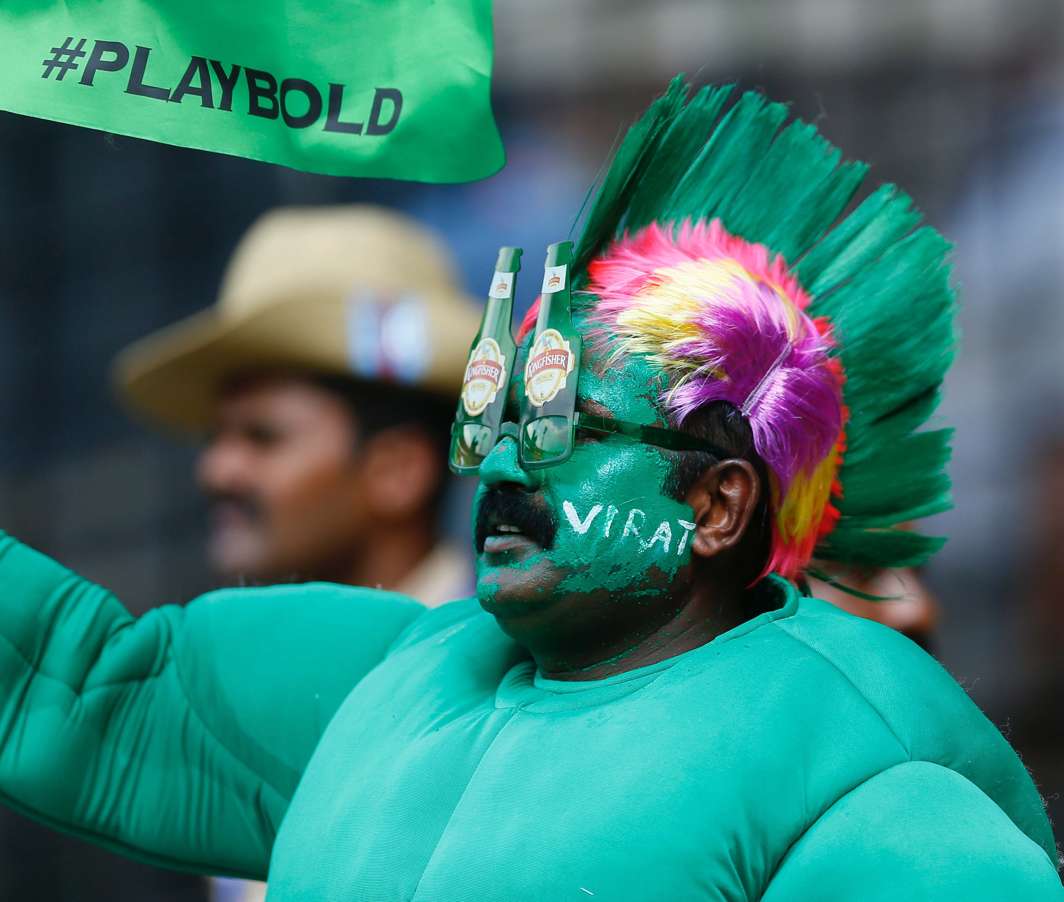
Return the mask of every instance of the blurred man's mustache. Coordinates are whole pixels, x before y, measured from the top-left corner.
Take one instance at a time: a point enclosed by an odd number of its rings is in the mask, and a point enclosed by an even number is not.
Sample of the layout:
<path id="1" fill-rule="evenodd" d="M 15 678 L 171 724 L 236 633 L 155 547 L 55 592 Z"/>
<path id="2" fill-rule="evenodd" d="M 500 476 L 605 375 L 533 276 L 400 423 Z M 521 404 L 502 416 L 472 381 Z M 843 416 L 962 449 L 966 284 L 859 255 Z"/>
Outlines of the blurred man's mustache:
<path id="1" fill-rule="evenodd" d="M 210 508 L 212 514 L 222 514 L 230 512 L 234 512 L 254 522 L 262 522 L 265 518 L 265 512 L 262 504 L 254 495 L 229 492 L 212 492 L 208 497 Z"/>
<path id="2" fill-rule="evenodd" d="M 477 512 L 475 541 L 478 552 L 483 550 L 485 538 L 493 534 L 494 527 L 501 523 L 517 527 L 523 535 L 545 549 L 552 547 L 557 529 L 557 524 L 551 512 L 530 493 L 515 488 L 490 488 L 482 496 Z"/>

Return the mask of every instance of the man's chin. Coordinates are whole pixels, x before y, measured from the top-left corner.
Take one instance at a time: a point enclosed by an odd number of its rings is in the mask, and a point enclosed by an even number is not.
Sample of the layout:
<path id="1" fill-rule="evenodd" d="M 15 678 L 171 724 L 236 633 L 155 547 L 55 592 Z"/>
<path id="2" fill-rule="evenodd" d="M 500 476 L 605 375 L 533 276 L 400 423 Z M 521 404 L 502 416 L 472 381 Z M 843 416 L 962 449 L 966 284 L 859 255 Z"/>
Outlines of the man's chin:
<path id="1" fill-rule="evenodd" d="M 262 553 L 262 543 L 248 536 L 229 532 L 218 531 L 211 535 L 208 543 L 207 554 L 209 562 L 215 571 L 230 580 L 255 582 L 270 581 L 270 568 L 265 564 L 267 556 Z"/>
<path id="2" fill-rule="evenodd" d="M 478 555 L 476 570 L 477 579 L 476 590 L 477 598 L 484 610 L 502 619 L 517 618 L 541 609 L 552 602 L 561 576 L 550 561 L 548 552 L 533 543 L 526 541 L 520 544 L 514 543 L 504 548 L 492 549 L 490 545 Z"/>

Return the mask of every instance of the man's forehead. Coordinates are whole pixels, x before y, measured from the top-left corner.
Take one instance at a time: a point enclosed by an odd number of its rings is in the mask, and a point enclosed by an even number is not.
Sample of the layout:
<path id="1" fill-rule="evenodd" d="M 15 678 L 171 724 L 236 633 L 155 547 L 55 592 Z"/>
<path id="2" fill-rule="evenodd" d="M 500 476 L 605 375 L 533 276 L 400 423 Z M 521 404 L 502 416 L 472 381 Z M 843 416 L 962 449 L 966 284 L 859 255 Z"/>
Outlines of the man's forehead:
<path id="1" fill-rule="evenodd" d="M 219 398 L 224 399 L 246 397 L 257 394 L 265 394 L 284 390 L 293 386 L 303 386 L 312 384 L 313 378 L 311 374 L 278 367 L 263 366 L 236 370 L 221 382 L 218 391 Z"/>
<path id="2" fill-rule="evenodd" d="M 574 323 L 581 335 L 583 343 L 578 369 L 579 377 L 577 408 L 587 413 L 631 421 L 646 425 L 664 425 L 661 414 L 655 402 L 663 387 L 662 374 L 640 355 L 625 355 L 616 359 L 598 337 L 590 336 L 583 318 L 578 313 L 574 318 Z M 524 393 L 522 378 L 529 351 L 534 339 L 534 330 L 523 338 L 517 350 L 512 387 L 512 401 Z"/>
<path id="3" fill-rule="evenodd" d="M 327 409 L 342 409 L 343 405 L 327 390 L 315 383 L 314 374 L 277 369 L 260 369 L 240 372 L 224 382 L 218 389 L 215 406 L 215 420 L 219 422 L 247 417 L 290 416 L 294 413 L 306 417 Z"/>
<path id="4" fill-rule="evenodd" d="M 605 412 L 588 408 L 588 413 L 596 413 L 647 425 L 661 423 L 661 417 L 655 401 L 659 393 L 659 378 L 649 363 L 641 357 L 628 355 L 615 359 L 603 349 L 585 347 L 581 361 L 578 400 L 603 407 Z"/>

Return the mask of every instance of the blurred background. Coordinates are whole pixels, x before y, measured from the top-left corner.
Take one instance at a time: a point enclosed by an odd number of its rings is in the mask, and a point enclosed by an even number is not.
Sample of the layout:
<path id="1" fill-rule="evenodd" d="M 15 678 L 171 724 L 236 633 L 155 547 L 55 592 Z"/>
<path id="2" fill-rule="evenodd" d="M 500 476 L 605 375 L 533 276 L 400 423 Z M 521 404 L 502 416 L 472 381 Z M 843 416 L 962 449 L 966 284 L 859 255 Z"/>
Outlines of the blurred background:
<path id="1" fill-rule="evenodd" d="M 133 611 L 188 599 L 214 585 L 203 558 L 205 506 L 193 484 L 194 449 L 137 424 L 116 403 L 107 374 L 111 357 L 130 341 L 213 303 L 227 257 L 253 218 L 277 204 L 370 201 L 402 208 L 438 230 L 453 250 L 469 293 L 483 296 L 499 243 L 522 245 L 533 268 L 547 243 L 565 238 L 589 184 L 621 131 L 678 70 L 700 83 L 733 80 L 788 102 L 851 156 L 872 163 L 871 183 L 898 182 L 956 246 L 955 275 L 962 292 L 962 345 L 939 420 L 957 427 L 954 467 L 956 510 L 918 527 L 952 539 L 923 575 L 943 608 L 935 652 L 1019 750 L 1047 800 L 1058 834 L 1064 821 L 1064 549 L 1064 250 L 1064 7 L 1059 0 L 713 0 L 684 2 L 497 0 L 495 107 L 510 162 L 497 177 L 462 187 L 342 180 L 0 114 L 0 522 L 3 528 L 114 590 Z M 0 846 L 23 850 L 22 870 L 69 868 L 72 898 L 81 898 L 92 871 L 78 868 L 76 846 L 45 842 L 25 821 L 4 816 Z M 0 872 L 0 898 L 17 898 L 17 875 Z M 179 898 L 165 889 L 128 898 Z M 453 514 L 455 532 L 466 529 L 464 512 Z"/>

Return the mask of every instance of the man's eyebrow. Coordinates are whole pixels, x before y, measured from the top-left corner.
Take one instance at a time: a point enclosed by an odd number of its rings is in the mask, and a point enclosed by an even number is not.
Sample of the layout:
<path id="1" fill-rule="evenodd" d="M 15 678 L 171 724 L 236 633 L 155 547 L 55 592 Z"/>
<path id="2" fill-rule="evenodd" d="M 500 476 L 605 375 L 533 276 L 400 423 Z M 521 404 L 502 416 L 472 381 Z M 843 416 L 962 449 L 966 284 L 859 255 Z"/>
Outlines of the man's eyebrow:
<path id="1" fill-rule="evenodd" d="M 590 399 L 578 397 L 576 403 L 576 409 L 580 412 L 595 416 L 607 418 L 611 418 L 612 415 L 608 408 L 600 403 Z"/>

